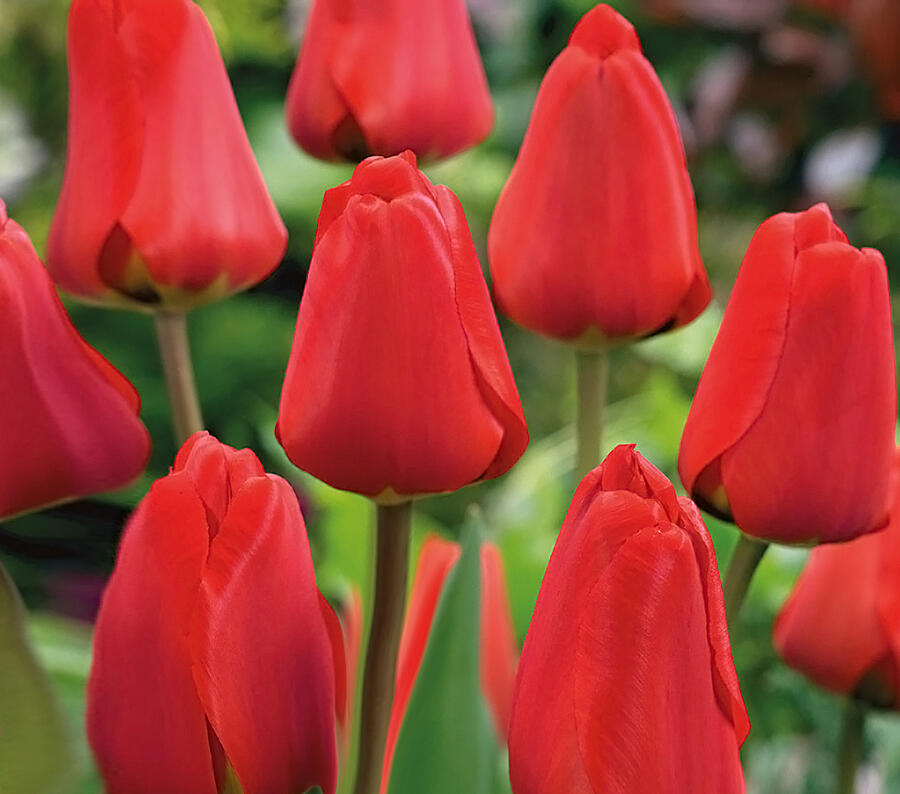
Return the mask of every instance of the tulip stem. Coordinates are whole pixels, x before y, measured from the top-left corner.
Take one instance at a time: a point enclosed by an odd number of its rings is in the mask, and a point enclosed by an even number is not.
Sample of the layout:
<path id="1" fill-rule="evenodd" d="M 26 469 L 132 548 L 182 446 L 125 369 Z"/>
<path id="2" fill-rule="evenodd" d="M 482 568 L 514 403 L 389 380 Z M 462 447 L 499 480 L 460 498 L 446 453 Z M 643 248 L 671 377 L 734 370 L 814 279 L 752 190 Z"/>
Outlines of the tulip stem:
<path id="1" fill-rule="evenodd" d="M 354 794 L 379 794 L 388 728 L 393 703 L 397 663 L 406 597 L 412 510 L 411 501 L 396 505 L 378 505 L 377 510 L 375 578 L 373 610 L 364 670 L 360 716 L 360 743 Z"/>
<path id="2" fill-rule="evenodd" d="M 186 313 L 160 311 L 155 313 L 156 329 L 163 367 L 172 410 L 176 443 L 179 447 L 188 437 L 204 428 L 191 359 L 187 328 Z"/>
<path id="3" fill-rule="evenodd" d="M 608 379 L 608 352 L 604 350 L 592 351 L 576 351 L 578 405 L 577 410 L 577 449 L 576 474 L 578 482 L 600 463 L 600 455 Z"/>
<path id="4" fill-rule="evenodd" d="M 864 704 L 852 698 L 848 698 L 844 712 L 838 759 L 836 794 L 854 794 L 856 774 L 861 758 L 866 715 L 866 708 Z"/>
<path id="5" fill-rule="evenodd" d="M 738 541 L 730 560 L 724 582 L 724 597 L 729 627 L 733 629 L 736 623 L 754 574 L 768 547 L 769 543 L 748 536 L 740 532 Z"/>

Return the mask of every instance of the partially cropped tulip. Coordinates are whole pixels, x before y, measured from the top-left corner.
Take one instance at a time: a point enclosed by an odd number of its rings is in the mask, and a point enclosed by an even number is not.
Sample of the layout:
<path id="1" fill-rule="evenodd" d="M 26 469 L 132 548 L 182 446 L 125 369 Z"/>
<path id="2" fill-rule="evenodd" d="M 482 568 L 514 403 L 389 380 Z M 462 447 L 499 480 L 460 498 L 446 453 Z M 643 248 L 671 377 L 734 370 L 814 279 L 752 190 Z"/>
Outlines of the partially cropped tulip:
<path id="1" fill-rule="evenodd" d="M 578 487 L 545 573 L 518 667 L 509 736 L 510 775 L 514 794 L 591 794 L 598 792 L 689 794 L 737 794 L 745 791 L 738 751 L 750 728 L 732 660 L 719 575 L 711 540 L 696 508 L 690 500 L 678 497 L 669 481 L 630 446 L 618 446 Z"/>
<path id="2" fill-rule="evenodd" d="M 335 666 L 325 605 L 316 586 L 308 541 L 296 496 L 287 481 L 266 473 L 251 450 L 235 450 L 200 432 L 185 442 L 169 475 L 157 481 L 128 524 L 96 626 L 93 663 L 87 691 L 87 732 L 109 794 L 159 794 L 163 792 L 218 793 L 236 779 L 245 794 L 302 792 L 317 785 L 327 794 L 335 787 Z"/>
<path id="3" fill-rule="evenodd" d="M 709 303 L 711 292 L 698 250 L 696 210 L 677 122 L 658 78 L 644 55 L 632 26 L 609 6 L 599 5 L 587 13 L 573 31 L 568 45 L 551 66 L 540 88 L 521 151 L 493 215 L 488 242 L 493 288 L 500 310 L 521 325 L 542 334 L 584 346 L 603 345 L 612 340 L 641 337 L 683 325 L 696 317 Z"/>
<path id="4" fill-rule="evenodd" d="M 896 420 L 896 384 L 887 272 L 880 252 L 852 247 L 823 203 L 801 213 L 781 213 L 764 222 L 753 238 L 739 272 L 721 327 L 698 387 L 682 438 L 678 468 L 687 492 L 703 507 L 736 523 L 748 535 L 784 543 L 837 542 L 882 527 L 887 519 L 888 487 Z"/>
<path id="5" fill-rule="evenodd" d="M 455 490 L 467 484 L 504 474 L 522 454 L 528 439 L 520 401 L 464 214 L 457 198 L 444 186 L 434 186 L 416 167 L 415 157 L 409 152 L 393 158 L 370 157 L 356 168 L 351 180 L 325 193 L 314 249 L 281 398 L 277 434 L 288 456 L 296 465 L 337 488 L 358 492 L 383 503 L 404 501 L 422 494 Z"/>
<path id="6" fill-rule="evenodd" d="M 867 700 L 876 706 L 900 708 L 900 542 L 900 453 L 896 453 L 893 467 L 891 520 L 886 529 L 856 539 L 846 544 L 825 546 L 814 549 L 797 585 L 776 619 L 774 630 L 774 646 L 786 662 L 829 690 Z"/>
<path id="7" fill-rule="evenodd" d="M 286 231 L 270 199 L 252 153 L 212 31 L 200 8 L 190 0 L 73 0 L 68 25 L 69 100 L 69 136 L 65 178 L 48 245 L 48 267 L 60 287 L 86 300 L 155 308 L 184 309 L 247 288 L 268 275 L 280 261 L 286 246 Z"/>
<path id="8" fill-rule="evenodd" d="M 140 399 L 131 384 L 79 336 L 69 319 L 48 276 L 23 228 L 7 216 L 5 204 L 0 201 L 0 354 L 0 519 L 53 503 L 125 486 L 142 472 L 150 455 L 150 437 L 139 419 Z"/>
<path id="9" fill-rule="evenodd" d="M 475 145 L 487 136 L 493 125 L 492 102 L 464 0 L 380 0 L 314 0 L 297 65 L 289 87 L 286 110 L 289 129 L 302 148 L 318 158 L 360 160 L 370 155 L 396 155 L 409 148 L 420 158 L 442 158 Z"/>
<path id="10" fill-rule="evenodd" d="M 459 558 L 461 551 L 458 544 L 433 535 L 426 539 L 420 555 L 403 630 L 397 668 L 396 685 L 386 748 L 381 789 L 382 794 L 387 791 L 394 751 L 406 710 L 424 654 L 437 606 L 447 577 Z M 480 669 L 482 691 L 500 741 L 506 743 L 511 700 L 518 653 L 500 553 L 495 544 L 485 543 L 481 550 Z"/>

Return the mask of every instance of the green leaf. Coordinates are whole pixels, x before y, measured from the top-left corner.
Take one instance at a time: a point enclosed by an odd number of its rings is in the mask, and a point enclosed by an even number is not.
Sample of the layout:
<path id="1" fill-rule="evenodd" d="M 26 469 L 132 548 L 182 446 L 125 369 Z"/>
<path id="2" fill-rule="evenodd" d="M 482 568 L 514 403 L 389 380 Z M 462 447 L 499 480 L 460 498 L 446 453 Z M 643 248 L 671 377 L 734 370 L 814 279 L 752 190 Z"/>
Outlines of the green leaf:
<path id="1" fill-rule="evenodd" d="M 423 659 L 399 735 L 390 775 L 389 794 L 419 794 L 426 791 L 430 794 L 492 794 L 496 789 L 497 744 L 480 688 L 479 656 L 480 596 L 480 533 L 470 522 L 463 534 L 461 557 L 448 577 L 437 608 Z"/>
<path id="2" fill-rule="evenodd" d="M 61 791 L 76 772 L 76 763 L 61 708 L 58 703 L 49 678 L 39 664 L 26 635 L 26 612 L 17 591 L 4 569 L 0 566 L 0 688 L 0 778 L 3 794 L 50 794 Z"/>

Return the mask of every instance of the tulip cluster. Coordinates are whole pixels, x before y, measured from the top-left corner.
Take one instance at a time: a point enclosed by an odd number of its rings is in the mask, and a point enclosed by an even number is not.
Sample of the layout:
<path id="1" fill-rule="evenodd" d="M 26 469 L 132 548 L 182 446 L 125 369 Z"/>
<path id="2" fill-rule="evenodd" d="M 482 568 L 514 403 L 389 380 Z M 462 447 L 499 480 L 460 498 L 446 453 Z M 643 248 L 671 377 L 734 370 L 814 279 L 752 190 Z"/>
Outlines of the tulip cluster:
<path id="1" fill-rule="evenodd" d="M 417 165 L 476 145 L 494 123 L 490 93 L 463 0 L 314 0 L 286 103 L 287 125 L 300 146 L 318 158 L 360 160 L 350 179 L 324 194 L 274 431 L 290 462 L 331 486 L 370 498 L 377 516 L 372 604 L 355 595 L 340 621 L 319 589 L 297 493 L 248 449 L 236 450 L 203 431 L 192 434 L 128 519 L 97 621 L 87 699 L 87 734 L 108 794 L 299 794 L 313 787 L 333 794 L 360 724 L 357 794 L 393 793 L 410 713 L 456 565 L 477 559 L 438 535 L 425 538 L 407 605 L 411 501 L 502 476 L 523 456 L 529 437 L 522 405 L 462 204 L 448 187 L 433 184 Z M 482 546 L 470 675 L 499 745 L 507 745 L 512 794 L 743 794 L 745 786 L 739 751 L 751 728 L 733 662 L 718 562 L 698 505 L 766 542 L 839 544 L 817 549 L 775 625 L 775 644 L 786 661 L 836 692 L 897 708 L 900 671 L 900 452 L 895 448 L 896 382 L 887 270 L 880 252 L 852 246 L 825 205 L 766 219 L 750 243 L 684 428 L 677 465 L 687 498 L 631 445 L 618 446 L 578 484 L 543 577 L 520 659 L 498 546 Z M 127 485 L 140 475 L 151 453 L 136 391 L 74 328 L 50 280 L 79 298 L 172 315 L 250 287 L 274 271 L 288 239 L 254 159 L 211 28 L 192 0 L 72 0 L 68 26 L 69 134 L 65 179 L 49 237 L 47 270 L 0 200 L 0 518 Z M 691 323 L 713 296 L 699 252 L 695 202 L 675 114 L 630 22 L 600 4 L 584 15 L 542 82 L 522 148 L 490 222 L 488 249 L 495 301 L 515 323 L 593 354 Z M 885 40 L 874 36 L 871 20 L 863 35 L 893 103 Z M 879 0 L 858 0 L 857 22 L 881 15 Z M 359 665 L 364 671 L 359 713 L 353 707 Z M 365 625 L 370 636 L 364 664 L 358 665 Z"/>

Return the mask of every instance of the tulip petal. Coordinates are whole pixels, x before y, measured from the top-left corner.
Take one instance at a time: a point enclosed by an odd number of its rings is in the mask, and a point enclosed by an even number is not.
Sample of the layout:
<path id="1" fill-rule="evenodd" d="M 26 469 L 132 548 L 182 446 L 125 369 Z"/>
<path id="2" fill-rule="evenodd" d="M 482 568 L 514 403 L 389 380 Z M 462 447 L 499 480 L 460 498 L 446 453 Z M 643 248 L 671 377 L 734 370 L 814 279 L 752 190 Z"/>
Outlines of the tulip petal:
<path id="1" fill-rule="evenodd" d="M 87 731 L 109 794 L 158 794 L 162 792 L 189 791 L 193 794 L 217 794 L 206 717 L 191 676 L 190 623 L 208 551 L 207 531 L 185 531 L 185 527 L 206 527 L 205 509 L 186 474 L 178 473 L 157 482 L 138 507 L 123 536 L 116 567 L 103 599 L 94 640 L 94 657 L 88 687 Z"/>
<path id="2" fill-rule="evenodd" d="M 624 542 L 588 594 L 587 608 L 577 633 L 573 682 L 574 712 L 578 742 L 591 792 L 618 794 L 657 791 L 720 794 L 745 791 L 733 726 L 716 701 L 710 650 L 706 640 L 706 605 L 692 546 L 683 531 L 662 525 L 639 531 Z"/>
<path id="3" fill-rule="evenodd" d="M 283 479 L 269 475 L 248 479 L 236 494 L 212 544 L 204 574 L 190 636 L 196 686 L 211 725 L 246 794 L 301 791 L 318 784 L 326 794 L 334 792 L 336 773 L 335 724 L 335 688 L 332 650 L 322 613 L 302 517 L 293 491 Z"/>
<path id="4" fill-rule="evenodd" d="M 50 279 L 20 225 L 8 219 L 0 227 L 0 304 L 4 306 L 3 327 L 0 337 L 0 407 L 0 435 L 4 439 L 0 496 L 0 516 L 7 516 L 50 503 L 124 486 L 139 475 L 150 455 L 150 437 L 138 417 L 139 399 L 128 381 L 82 339 L 69 320 Z"/>
<path id="5" fill-rule="evenodd" d="M 345 650 L 344 635 L 340 620 L 329 602 L 323 595 L 319 592 L 319 602 L 330 645 L 334 670 L 335 692 L 335 710 L 339 728 L 343 729 L 347 728 L 348 710 L 348 659 Z"/>
<path id="6" fill-rule="evenodd" d="M 226 272 L 229 291 L 245 287 L 267 275 L 278 264 L 286 247 L 286 231 L 269 197 L 248 141 L 212 31 L 198 6 L 178 0 L 143 0 L 130 3 L 119 32 L 139 91 L 145 135 L 139 179 L 121 221 L 147 265 L 154 282 L 187 290 L 202 290 Z"/>
<path id="7" fill-rule="evenodd" d="M 139 105 L 138 86 L 132 74 L 124 47 L 115 32 L 117 26 L 116 5 L 109 0 L 75 0 L 71 8 L 68 31 L 69 109 L 68 143 L 65 178 L 48 240 L 48 257 L 55 280 L 65 289 L 74 293 L 99 297 L 110 288 L 93 265 L 99 260 L 101 250 L 132 196 L 138 179 L 145 132 Z"/>
<path id="8" fill-rule="evenodd" d="M 783 349 L 764 397 L 768 406 L 802 406 L 802 410 L 763 410 L 739 440 L 721 456 L 722 476 L 736 524 L 753 535 L 800 543 L 815 538 L 831 542 L 844 540 L 886 524 L 889 477 L 894 451 L 896 408 L 893 344 L 886 270 L 880 254 L 871 250 L 861 253 L 846 244 L 830 241 L 798 253 L 791 286 Z M 731 383 L 732 395 L 742 386 Z"/>

